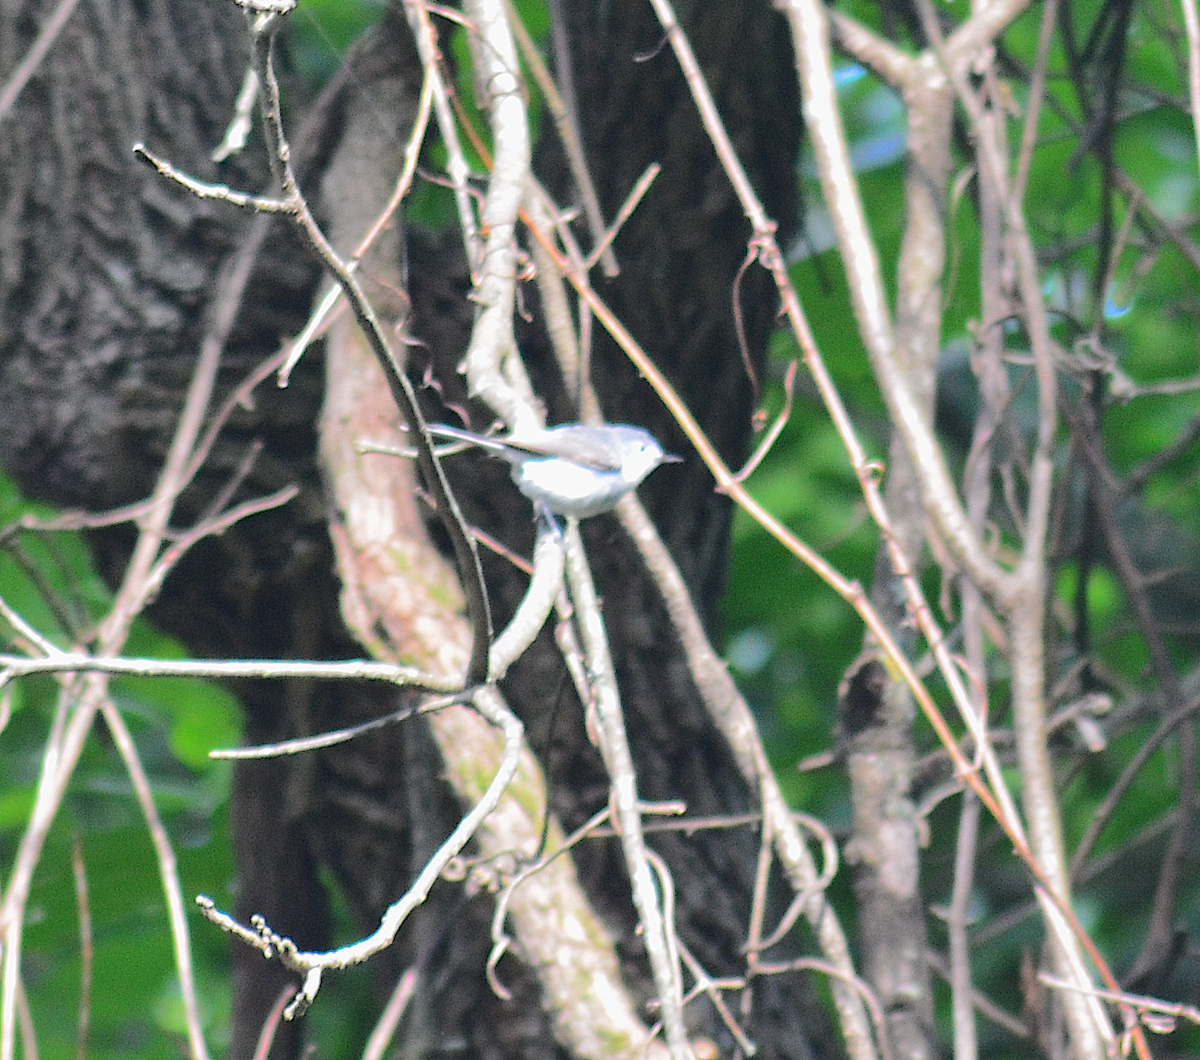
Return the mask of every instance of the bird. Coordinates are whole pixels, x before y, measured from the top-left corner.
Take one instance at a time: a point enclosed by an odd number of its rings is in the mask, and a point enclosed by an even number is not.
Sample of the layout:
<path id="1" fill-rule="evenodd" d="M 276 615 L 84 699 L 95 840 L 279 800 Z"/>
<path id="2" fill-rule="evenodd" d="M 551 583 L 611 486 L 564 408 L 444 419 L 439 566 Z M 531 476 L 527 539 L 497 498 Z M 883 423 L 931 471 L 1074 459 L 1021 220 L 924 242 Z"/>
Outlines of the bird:
<path id="1" fill-rule="evenodd" d="M 520 491 L 536 505 L 554 515 L 580 519 L 609 511 L 627 494 L 634 490 L 654 469 L 664 463 L 681 462 L 682 458 L 665 452 L 652 434 L 640 427 L 624 424 L 590 425 L 575 423 L 504 436 L 485 436 L 443 424 L 428 424 L 433 437 L 462 442 L 479 448 L 510 463 L 512 479 Z"/>

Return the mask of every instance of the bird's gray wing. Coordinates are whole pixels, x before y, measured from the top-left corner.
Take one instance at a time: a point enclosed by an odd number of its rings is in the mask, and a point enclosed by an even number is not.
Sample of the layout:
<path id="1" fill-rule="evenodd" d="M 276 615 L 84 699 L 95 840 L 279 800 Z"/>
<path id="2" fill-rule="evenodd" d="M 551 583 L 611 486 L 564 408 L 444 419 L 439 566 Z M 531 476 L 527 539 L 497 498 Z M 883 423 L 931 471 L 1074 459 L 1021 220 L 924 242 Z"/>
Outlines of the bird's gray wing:
<path id="1" fill-rule="evenodd" d="M 550 428 L 537 434 L 524 437 L 510 437 L 504 440 L 511 446 L 530 453 L 560 458 L 601 471 L 614 471 L 622 468 L 622 452 L 619 435 L 612 426 L 592 427 L 584 425 L 573 424 Z"/>

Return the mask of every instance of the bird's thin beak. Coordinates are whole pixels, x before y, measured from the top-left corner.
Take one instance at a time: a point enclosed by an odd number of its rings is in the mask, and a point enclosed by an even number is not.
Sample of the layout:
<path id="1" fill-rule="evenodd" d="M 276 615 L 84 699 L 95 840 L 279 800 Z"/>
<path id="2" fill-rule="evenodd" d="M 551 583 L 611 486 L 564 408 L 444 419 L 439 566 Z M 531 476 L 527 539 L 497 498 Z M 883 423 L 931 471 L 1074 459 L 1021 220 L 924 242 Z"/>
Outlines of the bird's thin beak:
<path id="1" fill-rule="evenodd" d="M 681 463 L 685 462 L 685 458 L 676 454 L 664 453 L 661 459 L 661 463 Z"/>

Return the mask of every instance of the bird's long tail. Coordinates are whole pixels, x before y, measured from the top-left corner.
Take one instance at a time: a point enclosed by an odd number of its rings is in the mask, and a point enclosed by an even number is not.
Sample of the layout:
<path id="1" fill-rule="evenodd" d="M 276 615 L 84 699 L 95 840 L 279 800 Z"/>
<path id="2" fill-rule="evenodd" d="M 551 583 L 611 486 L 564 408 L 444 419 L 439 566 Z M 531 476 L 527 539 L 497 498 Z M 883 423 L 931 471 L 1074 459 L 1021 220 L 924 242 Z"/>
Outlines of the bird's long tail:
<path id="1" fill-rule="evenodd" d="M 434 437 L 460 441 L 502 455 L 507 454 L 511 448 L 502 440 L 480 435 L 458 428 L 442 424 L 430 423 L 427 428 Z"/>

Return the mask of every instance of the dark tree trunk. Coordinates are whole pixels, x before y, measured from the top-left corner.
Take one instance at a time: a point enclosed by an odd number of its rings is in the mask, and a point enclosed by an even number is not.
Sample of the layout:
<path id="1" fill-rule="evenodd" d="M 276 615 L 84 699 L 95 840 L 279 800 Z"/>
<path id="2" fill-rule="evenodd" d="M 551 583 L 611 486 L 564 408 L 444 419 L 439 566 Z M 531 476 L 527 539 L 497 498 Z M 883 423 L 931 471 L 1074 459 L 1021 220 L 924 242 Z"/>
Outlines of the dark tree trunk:
<path id="1" fill-rule="evenodd" d="M 63 504 L 99 508 L 136 499 L 149 491 L 193 365 L 218 275 L 252 225 L 231 207 L 193 200 L 134 163 L 129 146 L 139 139 L 196 175 L 255 190 L 266 184 L 261 156 L 220 168 L 207 160 L 231 112 L 247 53 L 242 15 L 225 0 L 89 0 L 76 13 L 5 126 L 0 161 L 0 459 L 28 493 Z M 615 245 L 623 272 L 601 292 L 654 357 L 732 464 L 747 447 L 752 394 L 735 336 L 732 293 L 750 232 L 699 124 L 677 64 L 642 0 L 566 6 L 585 148 L 609 219 L 648 162 L 661 161 L 665 171 Z M 318 755 L 239 768 L 233 790 L 240 915 L 259 912 L 306 947 L 327 943 L 326 904 L 316 873 L 327 868 L 365 928 L 396 898 L 458 815 L 425 729 L 411 723 Z M 298 499 L 198 547 L 168 583 L 153 616 L 200 654 L 340 658 L 361 655 L 340 620 L 314 431 L 322 391 L 320 357 L 310 352 L 284 392 L 267 384 L 226 433 L 175 522 L 201 512 L 255 440 L 264 446 L 242 493 L 261 494 L 293 480 L 303 488 Z M 684 800 L 694 815 L 739 814 L 755 806 L 698 698 L 657 594 L 615 519 L 602 515 L 585 526 L 615 654 L 643 798 Z M 382 979 L 420 958 L 430 975 L 403 1033 L 406 1053 L 548 1058 L 559 1054 L 532 975 L 512 960 L 501 967 L 515 999 L 502 1004 L 484 982 L 491 900 L 442 883 L 378 966 Z M 798 104 L 785 30 L 766 0 L 733 0 L 680 11 L 752 178 L 785 229 L 793 218 Z M 714 976 L 739 971 L 758 845 L 749 829 L 653 837 L 676 875 L 681 936 Z M 550 781 L 552 808 L 570 829 L 607 801 L 607 779 L 549 636 L 541 640 L 504 683 Z M 408 231 L 413 378 L 432 372 L 450 403 L 463 400 L 456 370 L 471 324 L 467 274 L 456 237 Z M 730 512 L 698 460 L 656 471 L 642 493 L 711 627 L 726 571 Z M 225 392 L 304 320 L 317 274 L 280 223 L 271 230 L 222 365 Z M 385 79 L 414 90 L 421 74 L 401 15 L 393 11 L 315 108 L 297 149 L 314 190 L 357 92 L 371 98 Z M 312 733 L 385 712 L 396 704 L 379 690 L 266 682 L 236 689 L 246 707 L 248 741 Z M 749 1029 L 765 1058 L 833 1054 L 821 1015 L 798 978 L 756 983 Z M 528 553 L 533 532 L 528 506 L 494 464 L 464 460 L 453 465 L 467 517 L 520 552 Z M 580 877 L 615 931 L 631 983 L 648 984 L 618 848 L 596 841 L 579 848 Z M 599 339 L 591 369 L 607 417 L 644 424 L 678 452 L 684 444 L 662 407 L 611 342 Z M 234 1057 L 248 1057 L 264 1013 L 286 977 L 255 954 L 236 949 Z M 760 365 L 776 302 L 763 274 L 752 270 L 738 290 L 751 357 Z M 541 336 L 531 326 L 521 344 L 553 422 L 576 418 Z M 9 70 L 53 4 L 27 0 L 0 13 L 0 69 Z M 499 624 L 513 610 L 523 586 L 504 562 L 486 564 Z M 110 577 L 119 572 L 129 534 L 95 534 L 95 549 Z M 538 170 L 569 201 L 565 172 L 553 143 L 541 148 Z M 694 1027 L 731 1056 L 732 1042 L 703 1002 Z M 280 1044 L 280 1056 L 296 1049 L 295 1033 Z"/>

